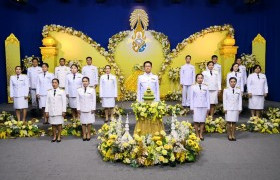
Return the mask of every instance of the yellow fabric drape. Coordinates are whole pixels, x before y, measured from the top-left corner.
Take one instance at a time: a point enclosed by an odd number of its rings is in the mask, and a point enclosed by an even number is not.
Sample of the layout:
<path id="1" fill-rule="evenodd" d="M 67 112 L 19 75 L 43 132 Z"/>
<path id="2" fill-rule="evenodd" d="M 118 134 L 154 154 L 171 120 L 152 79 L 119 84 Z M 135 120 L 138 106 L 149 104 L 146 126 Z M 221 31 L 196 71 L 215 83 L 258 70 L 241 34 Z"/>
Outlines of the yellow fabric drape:
<path id="1" fill-rule="evenodd" d="M 160 119 L 153 120 L 148 118 L 149 119 L 143 119 L 139 118 L 141 119 L 137 120 L 134 131 L 134 134 L 136 134 L 140 136 L 144 136 L 148 134 L 152 134 L 153 135 L 157 132 L 161 132 L 159 131 L 164 130 L 164 126 L 162 120 Z"/>

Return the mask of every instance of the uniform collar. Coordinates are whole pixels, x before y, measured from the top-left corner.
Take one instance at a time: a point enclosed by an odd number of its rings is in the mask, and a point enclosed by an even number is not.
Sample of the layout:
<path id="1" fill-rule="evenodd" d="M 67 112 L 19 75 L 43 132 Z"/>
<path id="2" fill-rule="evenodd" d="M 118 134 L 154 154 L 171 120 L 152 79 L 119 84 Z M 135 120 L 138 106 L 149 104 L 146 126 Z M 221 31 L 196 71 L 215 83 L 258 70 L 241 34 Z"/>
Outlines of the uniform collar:
<path id="1" fill-rule="evenodd" d="M 149 74 L 145 72 L 144 75 L 148 76 L 152 76 L 153 75 L 151 71 Z"/>

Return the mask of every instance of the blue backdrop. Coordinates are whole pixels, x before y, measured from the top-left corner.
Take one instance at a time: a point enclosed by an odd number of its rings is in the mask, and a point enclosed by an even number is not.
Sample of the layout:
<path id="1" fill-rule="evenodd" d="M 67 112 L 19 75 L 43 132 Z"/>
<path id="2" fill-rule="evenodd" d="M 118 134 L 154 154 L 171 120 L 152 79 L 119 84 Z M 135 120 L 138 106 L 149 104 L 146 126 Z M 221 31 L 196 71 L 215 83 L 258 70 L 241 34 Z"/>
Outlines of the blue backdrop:
<path id="1" fill-rule="evenodd" d="M 131 12 L 137 7 L 143 8 L 147 11 L 150 21 L 148 28 L 161 32 L 168 36 L 173 48 L 185 38 L 194 33 L 212 25 L 222 25 L 226 23 L 232 24 L 236 31 L 236 42 L 239 47 L 238 54 L 245 53 L 251 53 L 251 42 L 258 33 L 262 34 L 267 40 L 267 60 L 266 73 L 268 78 L 269 90 L 269 100 L 280 101 L 280 88 L 279 73 L 280 61 L 277 55 L 280 49 L 279 42 L 280 25 L 278 20 L 280 7 L 280 1 L 274 0 L 257 0 L 259 3 L 251 5 L 245 4 L 243 0 L 183 0 L 179 3 L 173 3 L 172 0 L 145 0 L 144 3 L 137 3 L 133 0 L 107 0 L 103 3 L 99 3 L 95 0 L 29 0 L 27 4 L 23 5 L 17 5 L 11 0 L 2 0 L 0 3 L 0 21 L 1 25 L 0 32 L 0 80 L 1 84 L 0 93 L 0 102 L 6 102 L 5 51 L 4 46 L 4 40 L 10 33 L 14 33 L 19 39 L 21 43 L 21 57 L 34 55 L 40 57 L 40 52 L 39 48 L 42 44 L 42 39 L 41 32 L 44 25 L 49 24 L 57 24 L 72 27 L 85 33 L 90 36 L 104 47 L 107 47 L 108 39 L 117 32 L 129 29 L 129 17 Z"/>

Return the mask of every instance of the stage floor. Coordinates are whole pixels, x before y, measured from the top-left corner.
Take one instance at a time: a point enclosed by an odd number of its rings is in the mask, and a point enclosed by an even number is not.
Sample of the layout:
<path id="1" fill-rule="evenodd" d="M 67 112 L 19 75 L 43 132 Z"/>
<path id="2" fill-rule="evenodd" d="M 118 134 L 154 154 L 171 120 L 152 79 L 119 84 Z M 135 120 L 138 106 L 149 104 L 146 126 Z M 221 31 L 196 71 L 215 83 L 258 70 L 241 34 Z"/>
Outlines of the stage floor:
<path id="1" fill-rule="evenodd" d="M 96 136 L 89 142 L 84 142 L 79 138 L 71 136 L 63 138 L 61 143 L 51 143 L 49 136 L 30 138 L 21 138 L 0 140 L 0 180 L 13 180 L 15 179 L 28 180 L 32 179 L 37 180 L 59 179 L 76 180 L 80 179 L 99 180 L 145 180 L 181 180 L 185 179 L 192 180 L 211 179 L 215 180 L 224 179 L 231 180 L 242 179 L 252 179 L 256 180 L 267 179 L 279 179 L 280 173 L 279 169 L 280 165 L 280 134 L 272 135 L 237 131 L 237 142 L 229 142 L 225 134 L 205 134 L 205 140 L 201 144 L 203 149 L 198 159 L 195 163 L 182 164 L 174 168 L 168 166 L 164 167 L 158 166 L 146 168 L 140 168 L 136 169 L 120 163 L 116 163 L 104 162 L 98 152 L 97 147 L 98 141 Z M 245 106 L 245 111 L 241 114 L 240 123 L 246 122 L 250 115 L 248 110 Z M 12 105 L 0 104 L 0 110 L 12 112 Z M 280 107 L 280 103 L 266 101 L 265 107 Z M 129 111 L 131 102 L 124 102 L 118 105 Z M 95 128 L 98 129 L 103 123 L 103 119 L 96 118 Z M 133 115 L 130 115 L 132 132 L 135 122 Z M 180 120 L 192 120 L 190 116 L 177 117 Z M 174 102 L 167 102 L 169 104 Z M 166 119 L 171 117 L 164 117 Z"/>

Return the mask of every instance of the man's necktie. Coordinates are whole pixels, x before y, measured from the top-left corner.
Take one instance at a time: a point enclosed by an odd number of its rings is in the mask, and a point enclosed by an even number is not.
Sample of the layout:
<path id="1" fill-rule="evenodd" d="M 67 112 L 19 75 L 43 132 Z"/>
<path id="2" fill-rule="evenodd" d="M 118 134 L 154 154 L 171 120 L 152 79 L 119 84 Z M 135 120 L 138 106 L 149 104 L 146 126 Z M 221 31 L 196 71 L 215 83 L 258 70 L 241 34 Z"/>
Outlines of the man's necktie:
<path id="1" fill-rule="evenodd" d="M 73 76 L 73 80 L 75 80 L 75 73 Z"/>
<path id="2" fill-rule="evenodd" d="M 233 95 L 234 93 L 234 88 L 233 90 Z"/>
<path id="3" fill-rule="evenodd" d="M 56 94 L 56 88 L 54 91 L 54 97 Z"/>
<path id="4" fill-rule="evenodd" d="M 258 78 L 259 79 L 260 79 L 259 74 L 257 74 Z"/>
<path id="5" fill-rule="evenodd" d="M 44 78 L 46 74 L 46 73 L 45 71 L 44 74 Z"/>
<path id="6" fill-rule="evenodd" d="M 210 71 L 211 77 L 212 75 L 212 71 Z"/>
<path id="7" fill-rule="evenodd" d="M 85 86 L 84 93 L 86 93 L 86 88 Z"/>
<path id="8" fill-rule="evenodd" d="M 19 79 L 19 75 L 17 75 L 17 81 Z"/>
<path id="9" fill-rule="evenodd" d="M 109 81 L 109 75 L 107 76 L 108 78 Z"/>
<path id="10" fill-rule="evenodd" d="M 199 87 L 201 91 L 201 84 L 199 84 Z"/>

